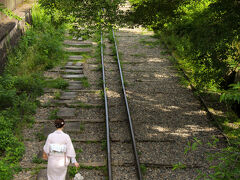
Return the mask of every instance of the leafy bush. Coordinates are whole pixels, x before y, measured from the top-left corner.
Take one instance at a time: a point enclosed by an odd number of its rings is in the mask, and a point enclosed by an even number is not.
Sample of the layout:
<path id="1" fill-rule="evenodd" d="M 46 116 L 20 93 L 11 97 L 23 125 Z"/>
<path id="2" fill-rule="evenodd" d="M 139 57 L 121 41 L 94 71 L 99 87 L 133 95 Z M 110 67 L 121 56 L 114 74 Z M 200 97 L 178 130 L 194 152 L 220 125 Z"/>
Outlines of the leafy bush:
<path id="1" fill-rule="evenodd" d="M 2 110 L 10 107 L 14 105 L 17 100 L 16 91 L 15 89 L 11 90 L 7 90 L 3 89 L 0 88 L 0 110 Z"/>
<path id="2" fill-rule="evenodd" d="M 43 81 L 41 77 L 41 75 L 35 74 L 34 74 L 30 76 L 29 75 L 25 75 L 18 77 L 15 78 L 14 82 L 14 86 L 16 89 L 18 93 L 25 93 L 29 95 L 32 94 L 38 96 L 42 94 L 43 92 L 43 84 L 42 86 Z"/>
<path id="3" fill-rule="evenodd" d="M 13 169 L 9 166 L 10 165 L 2 160 L 0 160 L 0 175 L 1 179 L 7 180 L 11 180 L 13 177 Z"/>
<path id="4" fill-rule="evenodd" d="M 16 140 L 13 134 L 8 131 L 10 130 L 3 130 L 1 131 L 0 132 L 0 152 L 4 152 L 9 145 Z"/>
<path id="5" fill-rule="evenodd" d="M 235 84 L 231 84 L 230 87 L 232 88 L 227 91 L 223 92 L 220 98 L 220 101 L 231 102 L 238 102 L 236 103 L 240 104 L 240 82 L 239 82 Z"/>
<path id="6" fill-rule="evenodd" d="M 15 140 L 17 141 L 11 142 L 12 144 L 6 148 L 6 151 L 4 160 L 7 162 L 16 163 L 20 161 L 25 152 L 25 148 L 23 143 L 16 139 Z"/>

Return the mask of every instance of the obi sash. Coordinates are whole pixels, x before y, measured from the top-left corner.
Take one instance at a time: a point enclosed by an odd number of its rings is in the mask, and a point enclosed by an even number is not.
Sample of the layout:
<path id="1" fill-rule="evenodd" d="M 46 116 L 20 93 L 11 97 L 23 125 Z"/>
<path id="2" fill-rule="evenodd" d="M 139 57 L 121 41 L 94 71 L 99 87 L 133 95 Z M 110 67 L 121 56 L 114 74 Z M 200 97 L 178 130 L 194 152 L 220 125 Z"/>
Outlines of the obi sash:
<path id="1" fill-rule="evenodd" d="M 65 144 L 50 144 L 50 152 L 67 153 L 66 152 L 67 148 Z"/>

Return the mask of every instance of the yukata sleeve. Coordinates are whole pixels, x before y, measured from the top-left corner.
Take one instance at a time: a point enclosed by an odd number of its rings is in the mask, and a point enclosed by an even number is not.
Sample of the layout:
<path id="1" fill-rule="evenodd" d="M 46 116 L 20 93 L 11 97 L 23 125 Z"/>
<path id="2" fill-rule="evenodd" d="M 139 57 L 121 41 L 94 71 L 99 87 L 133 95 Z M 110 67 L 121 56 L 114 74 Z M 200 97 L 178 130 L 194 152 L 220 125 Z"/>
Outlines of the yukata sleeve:
<path id="1" fill-rule="evenodd" d="M 50 138 L 49 135 L 43 148 L 43 149 L 46 154 L 49 154 L 50 148 Z"/>
<path id="2" fill-rule="evenodd" d="M 71 158 L 71 162 L 74 163 L 76 162 L 76 158 L 75 160 L 76 155 L 72 142 L 69 136 L 67 136 L 67 146 L 66 144 L 67 148 L 66 153 L 67 157 Z"/>

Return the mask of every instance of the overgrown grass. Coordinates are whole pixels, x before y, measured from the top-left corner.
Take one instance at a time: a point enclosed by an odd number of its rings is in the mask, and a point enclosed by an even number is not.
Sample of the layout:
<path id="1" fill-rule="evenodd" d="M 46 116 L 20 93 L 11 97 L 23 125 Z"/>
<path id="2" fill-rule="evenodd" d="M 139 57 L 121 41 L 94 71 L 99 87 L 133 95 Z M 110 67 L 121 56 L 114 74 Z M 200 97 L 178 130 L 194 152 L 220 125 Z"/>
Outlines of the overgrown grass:
<path id="1" fill-rule="evenodd" d="M 87 78 L 85 77 L 83 78 L 78 79 L 80 80 L 84 88 L 85 87 L 87 87 L 85 88 L 90 87 L 90 85 Z"/>
<path id="2" fill-rule="evenodd" d="M 56 78 L 58 79 L 53 79 L 45 80 L 44 85 L 45 87 L 50 88 L 63 89 L 61 90 L 67 89 L 65 88 L 69 86 L 69 83 L 65 80 L 61 78 Z"/>
<path id="3" fill-rule="evenodd" d="M 45 15 L 44 11 L 40 9 L 36 4 L 32 10 L 32 15 L 33 23 L 31 27 L 30 25 L 19 42 L 18 46 L 9 52 L 7 57 L 8 61 L 4 72 L 0 78 L 0 157 L 0 179 L 8 180 L 13 178 L 13 175 L 20 170 L 19 163 L 25 151 L 24 145 L 21 141 L 20 129 L 26 125 L 33 123 L 33 116 L 39 103 L 36 98 L 42 94 L 45 82 L 42 73 L 45 70 L 52 68 L 65 58 L 64 53 L 61 47 L 61 41 L 63 40 L 64 28 L 60 26 L 57 28 L 54 27 L 49 16 Z M 65 83 L 60 83 L 59 80 L 56 86 L 61 88 L 65 87 Z M 42 140 L 42 136 L 39 135 L 39 140 Z"/>
<path id="4" fill-rule="evenodd" d="M 79 168 L 71 167 L 70 167 L 68 172 L 71 179 L 72 178 L 76 175 L 74 174 L 77 174 L 79 171 L 81 174 L 81 169 L 94 170 L 99 170 L 103 171 L 104 174 L 107 175 L 107 167 L 105 166 L 85 166 L 80 164 L 80 167 Z"/>
<path id="5" fill-rule="evenodd" d="M 54 109 L 51 111 L 50 112 L 48 119 L 50 120 L 54 120 L 58 118 L 57 114 L 59 110 L 60 109 Z"/>

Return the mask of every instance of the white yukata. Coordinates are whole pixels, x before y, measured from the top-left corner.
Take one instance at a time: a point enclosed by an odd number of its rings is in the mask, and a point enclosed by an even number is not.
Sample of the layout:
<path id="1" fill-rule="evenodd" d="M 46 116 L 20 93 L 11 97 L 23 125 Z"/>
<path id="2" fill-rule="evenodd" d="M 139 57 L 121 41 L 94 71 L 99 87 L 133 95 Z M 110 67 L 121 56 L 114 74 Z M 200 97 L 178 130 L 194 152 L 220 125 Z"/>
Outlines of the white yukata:
<path id="1" fill-rule="evenodd" d="M 60 130 L 57 130 L 50 134 L 49 134 L 43 149 L 46 154 L 48 155 L 48 159 L 47 174 L 48 180 L 65 180 L 66 175 L 67 171 L 67 167 L 69 164 L 71 158 L 72 163 L 76 163 L 76 158 L 75 160 L 76 155 L 72 142 L 69 135 Z"/>

